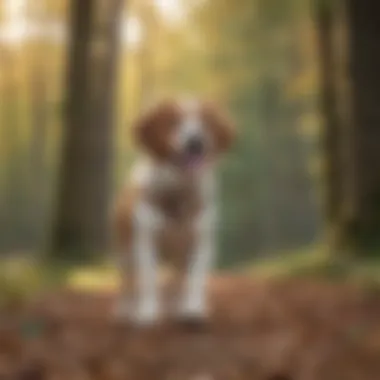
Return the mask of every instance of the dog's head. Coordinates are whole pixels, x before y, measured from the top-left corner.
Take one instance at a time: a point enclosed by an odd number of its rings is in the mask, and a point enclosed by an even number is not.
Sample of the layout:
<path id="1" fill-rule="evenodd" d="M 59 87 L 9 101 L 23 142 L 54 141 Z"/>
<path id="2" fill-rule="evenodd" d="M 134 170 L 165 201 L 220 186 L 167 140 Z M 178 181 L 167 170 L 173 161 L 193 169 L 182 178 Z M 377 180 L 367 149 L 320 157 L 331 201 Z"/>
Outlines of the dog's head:
<path id="1" fill-rule="evenodd" d="M 148 154 L 161 161 L 169 162 L 185 169 L 195 169 L 215 160 L 219 155 L 229 149 L 234 139 L 235 129 L 229 117 L 213 104 L 208 102 L 195 100 L 167 100 L 159 103 L 143 114 L 136 123 L 134 131 L 136 135 L 137 142 Z"/>

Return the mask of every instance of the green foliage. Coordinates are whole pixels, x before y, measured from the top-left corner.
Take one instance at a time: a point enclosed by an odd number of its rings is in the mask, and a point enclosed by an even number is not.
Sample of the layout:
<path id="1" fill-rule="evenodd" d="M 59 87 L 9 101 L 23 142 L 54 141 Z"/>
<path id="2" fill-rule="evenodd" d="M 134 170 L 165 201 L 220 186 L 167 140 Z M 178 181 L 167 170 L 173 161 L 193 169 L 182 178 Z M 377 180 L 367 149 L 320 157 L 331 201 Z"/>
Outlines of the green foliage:
<path id="1" fill-rule="evenodd" d="M 246 272 L 254 277 L 277 278 L 300 278 L 312 280 L 334 281 L 356 283 L 367 290 L 368 294 L 377 292 L 380 288 L 380 262 L 377 258 L 367 259 L 354 259 L 337 255 L 328 251 L 327 247 L 319 246 L 313 246 L 293 252 L 284 252 L 276 257 L 257 261 L 247 268 L 241 268 Z"/>
<path id="2" fill-rule="evenodd" d="M 213 93 L 230 104 L 239 130 L 239 141 L 222 170 L 222 183 L 223 215 L 220 235 L 221 265 L 227 266 L 265 252 L 308 244 L 315 238 L 318 222 L 317 200 L 313 188 L 317 178 L 312 176 L 309 169 L 317 153 L 316 134 L 308 134 L 306 140 L 300 125 L 306 116 L 315 115 L 315 83 L 308 78 L 314 78 L 315 66 L 309 66 L 310 51 L 305 50 L 305 40 L 297 34 L 306 31 L 304 39 L 310 39 L 307 3 L 294 0 L 288 2 L 256 1 L 222 2 L 210 0 L 194 12 L 194 17 L 198 22 L 198 28 L 212 49 L 206 56 L 210 69 Z M 308 63 L 307 70 L 295 71 L 295 67 L 301 68 Z M 306 83 L 296 88 L 293 82 Z M 304 79 L 299 81 L 298 74 Z"/>
<path id="3" fill-rule="evenodd" d="M 16 308 L 29 301 L 33 301 L 37 297 L 42 294 L 46 294 L 57 288 L 61 288 L 69 284 L 70 274 L 73 269 L 73 262 L 65 265 L 61 263 L 44 261 L 42 257 L 33 259 L 33 254 L 22 253 L 6 258 L 0 258 L 0 310 L 4 308 Z M 24 327 L 32 334 L 34 329 L 39 329 L 33 323 Z"/>
<path id="4" fill-rule="evenodd" d="M 20 304 L 33 295 L 42 288 L 44 274 L 41 268 L 36 267 L 36 265 L 28 259 L 1 259 L 0 282 L 0 308 L 8 305 L 9 304 Z"/>

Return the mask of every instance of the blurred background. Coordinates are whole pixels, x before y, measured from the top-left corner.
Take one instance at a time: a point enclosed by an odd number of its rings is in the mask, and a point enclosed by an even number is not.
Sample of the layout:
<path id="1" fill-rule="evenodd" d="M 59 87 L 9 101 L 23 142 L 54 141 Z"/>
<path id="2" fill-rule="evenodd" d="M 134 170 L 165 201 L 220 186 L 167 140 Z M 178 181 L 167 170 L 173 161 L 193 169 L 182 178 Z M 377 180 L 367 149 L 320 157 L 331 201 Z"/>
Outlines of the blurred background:
<path id="1" fill-rule="evenodd" d="M 162 96 L 193 92 L 213 98 L 229 107 L 238 125 L 239 139 L 221 168 L 222 196 L 222 221 L 219 233 L 220 267 L 248 266 L 258 258 L 310 257 L 315 250 L 359 257 L 375 253 L 379 229 L 380 185 L 377 140 L 379 115 L 376 104 L 378 92 L 376 85 L 378 56 L 374 45 L 378 32 L 375 3 L 368 0 L 362 7 L 354 1 L 198 0 L 0 0 L 0 252 L 3 258 L 28 257 L 84 262 L 105 261 L 110 252 L 108 215 L 111 199 L 124 180 L 135 155 L 129 127 L 145 103 Z"/>
<path id="2" fill-rule="evenodd" d="M 300 0 L 278 1 L 248 0 L 231 1 L 141 0 L 76 1 L 58 0 L 2 0 L 0 4 L 1 125 L 0 250 L 3 255 L 38 253 L 48 250 L 50 255 L 87 259 L 107 253 L 107 209 L 114 193 L 123 181 L 134 156 L 129 132 L 131 123 L 145 103 L 164 96 L 191 92 L 216 99 L 230 108 L 240 131 L 239 140 L 222 168 L 222 225 L 219 236 L 221 265 L 229 265 L 280 252 L 308 247 L 321 233 L 319 116 L 317 108 L 317 63 L 315 31 L 309 2 Z"/>
<path id="3" fill-rule="evenodd" d="M 150 379 L 371 380 L 380 379 L 380 185 L 380 0 L 0 0 L 0 379 L 97 379 L 101 380 Z M 221 224 L 218 233 L 219 268 L 229 271 L 210 280 L 211 328 L 199 334 L 168 328 L 148 336 L 123 329 L 110 317 L 119 277 L 112 259 L 109 218 L 112 199 L 123 183 L 136 155 L 130 127 L 144 105 L 162 96 L 193 93 L 214 99 L 230 109 L 239 131 L 238 141 L 220 166 Z"/>

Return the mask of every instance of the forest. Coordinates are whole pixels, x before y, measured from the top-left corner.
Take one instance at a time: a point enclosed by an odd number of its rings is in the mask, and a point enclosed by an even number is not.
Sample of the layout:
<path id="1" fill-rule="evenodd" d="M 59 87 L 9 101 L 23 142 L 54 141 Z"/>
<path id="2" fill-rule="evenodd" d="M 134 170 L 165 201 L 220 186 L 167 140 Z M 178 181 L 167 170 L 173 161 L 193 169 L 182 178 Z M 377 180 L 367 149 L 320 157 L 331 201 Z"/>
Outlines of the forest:
<path id="1" fill-rule="evenodd" d="M 261 255 L 308 246 L 319 237 L 321 228 L 320 197 L 318 192 L 320 157 L 317 102 L 315 28 L 307 5 L 300 1 L 292 1 L 282 9 L 249 1 L 232 3 L 209 1 L 205 6 L 172 5 L 166 10 L 164 1 L 155 7 L 138 3 L 108 5 L 113 9 L 87 9 L 84 1 L 69 30 L 67 1 L 38 1 L 25 3 L 24 16 L 16 14 L 25 24 L 25 36 L 13 37 L 15 42 L 6 41 L 7 23 L 15 23 L 4 16 L 4 28 L 1 91 L 3 95 L 2 130 L 5 158 L 2 162 L 2 211 L 0 248 L 3 253 L 41 251 L 54 244 L 51 254 L 56 255 L 68 245 L 85 255 L 81 245 L 88 245 L 90 255 L 106 255 L 106 213 L 113 195 L 125 178 L 134 153 L 129 132 L 131 124 L 145 102 L 172 94 L 193 93 L 216 99 L 230 107 L 239 129 L 239 140 L 222 170 L 223 214 L 220 234 L 221 262 L 224 266 L 246 261 Z M 64 40 L 68 35 L 76 44 L 65 49 Z M 91 26 L 89 12 L 100 13 Z M 66 128 L 80 123 L 81 128 Z M 57 227 L 64 219 L 68 225 Z M 118 34 L 118 23 L 123 32 Z M 8 10 L 5 1 L 3 13 Z"/>
<path id="2" fill-rule="evenodd" d="M 377 103 L 380 93 L 380 2 L 373 0 L 0 0 L 0 379 L 10 379 L 202 379 L 322 380 L 337 379 L 374 380 L 380 376 L 380 269 L 380 127 L 380 109 Z M 167 96 L 176 96 L 188 92 L 215 100 L 230 110 L 238 128 L 238 139 L 220 168 L 221 214 L 218 241 L 218 270 L 211 282 L 211 295 L 214 311 L 211 331 L 189 334 L 170 325 L 150 334 L 126 331 L 109 320 L 108 310 L 118 282 L 113 262 L 109 213 L 115 195 L 122 185 L 137 154 L 131 134 L 133 122 L 147 104 Z M 168 343 L 159 350 L 164 338 Z"/>

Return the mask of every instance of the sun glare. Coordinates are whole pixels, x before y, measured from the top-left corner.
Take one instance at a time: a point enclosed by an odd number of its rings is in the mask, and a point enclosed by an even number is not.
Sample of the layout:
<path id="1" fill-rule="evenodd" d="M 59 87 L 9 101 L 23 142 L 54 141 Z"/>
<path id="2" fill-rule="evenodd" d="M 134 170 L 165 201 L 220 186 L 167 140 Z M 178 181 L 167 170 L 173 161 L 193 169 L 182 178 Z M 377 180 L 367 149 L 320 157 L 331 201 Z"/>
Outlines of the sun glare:
<path id="1" fill-rule="evenodd" d="M 161 15 L 169 21 L 180 21 L 184 16 L 184 9 L 183 4 L 181 0 L 154 0 L 154 2 L 159 11 L 160 11 Z"/>
<path id="2" fill-rule="evenodd" d="M 9 44 L 17 44 L 22 42 L 33 34 L 38 33 L 44 34 L 44 31 L 38 29 L 38 25 L 31 25 L 26 18 L 25 12 L 26 0 L 5 0 L 5 6 L 6 18 L 4 23 L 0 28 L 0 40 Z M 182 0 L 152 0 L 152 4 L 156 7 L 165 22 L 174 23 L 183 20 L 185 15 L 185 11 Z M 138 19 L 134 17 L 128 17 L 121 23 L 120 30 L 123 45 L 133 48 L 140 43 L 142 36 L 142 28 Z M 53 37 L 57 34 L 55 41 L 61 41 L 64 36 L 64 27 L 61 25 L 51 25 L 47 35 Z M 58 33 L 52 33 L 53 30 Z"/>
<path id="3" fill-rule="evenodd" d="M 131 18 L 126 18 L 121 24 L 121 37 L 124 45 L 126 45 L 133 48 L 134 47 L 140 43 L 142 34 L 141 25 L 138 19 L 134 17 L 129 17 Z"/>
<path id="4" fill-rule="evenodd" d="M 5 18 L 6 22 L 2 26 L 0 32 L 0 39 L 6 42 L 11 43 L 17 43 L 21 41 L 26 37 L 27 33 L 27 23 L 25 19 L 25 8 L 26 4 L 25 0 L 7 0 L 4 2 Z"/>
<path id="5" fill-rule="evenodd" d="M 183 5 L 182 0 L 152 0 L 152 5 L 156 7 L 160 14 L 163 19 L 167 22 L 171 23 L 181 21 L 185 15 L 185 11 Z M 121 27 L 121 32 L 123 43 L 129 47 L 133 47 L 138 46 L 143 36 L 141 23 L 137 17 L 129 17 L 122 22 Z"/>

